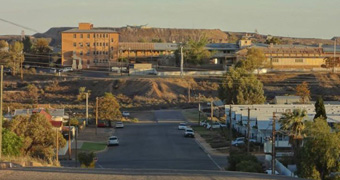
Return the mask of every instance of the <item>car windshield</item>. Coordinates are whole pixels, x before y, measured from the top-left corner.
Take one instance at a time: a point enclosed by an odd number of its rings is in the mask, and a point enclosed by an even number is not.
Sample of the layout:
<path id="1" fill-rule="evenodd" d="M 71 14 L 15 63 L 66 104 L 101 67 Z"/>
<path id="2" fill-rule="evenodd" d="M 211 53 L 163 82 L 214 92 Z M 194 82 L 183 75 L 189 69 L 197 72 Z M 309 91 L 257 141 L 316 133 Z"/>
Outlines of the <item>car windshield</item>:
<path id="1" fill-rule="evenodd" d="M 118 122 L 115 124 L 122 124 L 122 122 Z"/>
<path id="2" fill-rule="evenodd" d="M 115 137 L 111 138 L 109 139 L 111 140 L 117 140 L 117 138 Z"/>
<path id="3" fill-rule="evenodd" d="M 188 132 L 193 132 L 193 130 L 185 130 Z"/>
<path id="4" fill-rule="evenodd" d="M 180 123 L 180 126 L 185 126 L 187 124 L 183 123 Z"/>

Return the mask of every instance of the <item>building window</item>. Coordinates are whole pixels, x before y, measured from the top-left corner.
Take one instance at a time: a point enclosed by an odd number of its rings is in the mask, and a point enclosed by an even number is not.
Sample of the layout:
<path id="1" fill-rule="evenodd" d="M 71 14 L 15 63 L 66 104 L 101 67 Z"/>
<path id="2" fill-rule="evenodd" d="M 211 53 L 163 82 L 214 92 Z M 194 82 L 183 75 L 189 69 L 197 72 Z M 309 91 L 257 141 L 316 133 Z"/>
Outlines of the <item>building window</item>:
<path id="1" fill-rule="evenodd" d="M 100 34 L 99 37 L 102 38 L 102 34 Z"/>
<path id="2" fill-rule="evenodd" d="M 93 46 L 96 46 L 96 43 L 93 43 Z"/>
<path id="3" fill-rule="evenodd" d="M 279 59 L 277 58 L 273 58 L 272 61 L 274 63 L 278 63 L 279 61 Z"/>
<path id="4" fill-rule="evenodd" d="M 87 47 L 90 47 L 90 43 L 86 43 Z"/>
<path id="5" fill-rule="evenodd" d="M 79 44 L 80 47 L 83 47 L 83 43 L 81 41 Z"/>
<path id="6" fill-rule="evenodd" d="M 73 46 L 76 47 L 76 43 L 74 41 Z"/>
<path id="7" fill-rule="evenodd" d="M 106 43 L 106 46 L 108 46 L 108 43 Z"/>
<path id="8" fill-rule="evenodd" d="M 99 43 L 99 46 L 102 46 L 102 43 Z"/>
<path id="9" fill-rule="evenodd" d="M 115 39 L 111 38 L 111 42 L 114 42 L 114 40 Z"/>
<path id="10" fill-rule="evenodd" d="M 80 55 L 83 55 L 83 53 L 84 52 L 80 51 Z"/>
<path id="11" fill-rule="evenodd" d="M 88 51 L 86 55 L 89 56 L 90 55 L 90 51 Z"/>
<path id="12" fill-rule="evenodd" d="M 93 38 L 95 38 L 96 34 L 93 34 Z"/>
<path id="13" fill-rule="evenodd" d="M 111 51 L 115 50 L 113 49 L 115 48 L 111 47 Z"/>
<path id="14" fill-rule="evenodd" d="M 106 39 L 108 36 L 108 34 L 106 34 Z"/>
<path id="15" fill-rule="evenodd" d="M 87 38 L 90 38 L 90 34 L 87 34 Z"/>
<path id="16" fill-rule="evenodd" d="M 87 64 L 90 64 L 90 60 L 87 60 Z"/>
<path id="17" fill-rule="evenodd" d="M 301 59 L 295 59 L 295 63 L 303 63 L 303 59 L 299 58 Z"/>
<path id="18" fill-rule="evenodd" d="M 83 38 L 83 34 L 80 34 L 80 38 Z"/>
<path id="19" fill-rule="evenodd" d="M 73 38 L 76 38 L 76 34 L 75 35 L 74 33 Z"/>

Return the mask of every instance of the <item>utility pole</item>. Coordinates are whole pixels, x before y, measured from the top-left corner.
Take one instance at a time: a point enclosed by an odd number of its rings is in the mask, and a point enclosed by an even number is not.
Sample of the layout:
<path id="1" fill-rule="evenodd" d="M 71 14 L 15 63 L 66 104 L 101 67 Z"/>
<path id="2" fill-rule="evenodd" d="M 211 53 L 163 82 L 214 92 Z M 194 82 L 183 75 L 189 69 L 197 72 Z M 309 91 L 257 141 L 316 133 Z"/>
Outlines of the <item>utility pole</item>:
<path id="1" fill-rule="evenodd" d="M 189 82 L 188 89 L 188 103 L 192 102 L 191 101 L 190 98 L 191 100 L 191 91 L 190 93 L 191 89 L 190 83 Z"/>
<path id="2" fill-rule="evenodd" d="M 198 121 L 198 125 L 200 125 L 200 114 L 201 110 L 200 99 L 200 94 L 199 92 L 198 99 L 198 104 L 199 102 L 198 107 L 199 118 Z"/>
<path id="3" fill-rule="evenodd" d="M 249 155 L 250 149 L 250 109 L 248 106 L 248 114 L 247 129 L 247 152 Z"/>
<path id="4" fill-rule="evenodd" d="M 231 136 L 233 136 L 232 131 L 232 107 L 230 104 L 229 111 L 229 121 L 230 135 L 230 148 L 229 153 L 231 153 L 232 147 L 232 141 L 233 137 Z"/>
<path id="5" fill-rule="evenodd" d="M 275 128 L 276 124 L 275 126 L 276 121 L 275 123 L 276 119 L 275 112 L 273 112 L 273 116 L 272 129 L 272 165 L 271 163 L 272 167 L 272 173 L 274 176 L 275 172 L 275 138 L 276 132 L 275 132 L 276 130 Z"/>
<path id="6" fill-rule="evenodd" d="M 211 101 L 211 121 L 213 121 L 213 101 Z"/>
<path id="7" fill-rule="evenodd" d="M 58 134 L 58 129 L 56 129 L 56 160 L 58 163 L 58 157 L 59 149 L 58 151 L 59 146 L 58 148 L 59 145 L 58 140 L 58 136 L 59 132 Z"/>
<path id="8" fill-rule="evenodd" d="M 3 65 L 1 65 L 1 72 L 0 87 L 0 159 L 1 161 L 2 153 L 2 127 L 3 111 L 2 113 L 3 105 Z"/>
<path id="9" fill-rule="evenodd" d="M 69 115 L 69 119 L 68 126 L 69 126 L 68 133 L 68 148 L 69 160 L 71 160 L 71 130 L 70 126 L 71 116 L 72 112 L 71 111 Z"/>
<path id="10" fill-rule="evenodd" d="M 181 77 L 183 77 L 183 60 L 184 62 L 183 57 L 183 47 L 184 46 L 180 45 L 181 56 L 180 69 L 181 72 L 180 73 Z"/>
<path id="11" fill-rule="evenodd" d="M 89 94 L 88 93 L 84 93 L 86 94 L 86 125 L 88 125 L 88 98 Z"/>
<path id="12" fill-rule="evenodd" d="M 336 59 L 336 39 L 335 37 L 334 46 L 334 51 L 333 64 L 333 73 L 335 73 L 335 69 Z"/>
<path id="13" fill-rule="evenodd" d="M 76 126 L 77 128 L 75 130 L 75 152 L 76 150 L 75 155 L 75 167 L 77 167 L 78 160 L 78 156 L 77 158 L 78 155 L 77 146 L 77 138 L 78 134 L 77 136 L 78 132 L 78 126 Z"/>
<path id="14" fill-rule="evenodd" d="M 20 58 L 20 72 L 21 74 L 20 73 L 21 81 L 23 81 L 23 64 L 24 56 L 22 52 L 21 53 L 22 56 Z"/>
<path id="15" fill-rule="evenodd" d="M 95 134 L 97 135 L 98 121 L 98 97 L 96 97 L 96 125 Z"/>

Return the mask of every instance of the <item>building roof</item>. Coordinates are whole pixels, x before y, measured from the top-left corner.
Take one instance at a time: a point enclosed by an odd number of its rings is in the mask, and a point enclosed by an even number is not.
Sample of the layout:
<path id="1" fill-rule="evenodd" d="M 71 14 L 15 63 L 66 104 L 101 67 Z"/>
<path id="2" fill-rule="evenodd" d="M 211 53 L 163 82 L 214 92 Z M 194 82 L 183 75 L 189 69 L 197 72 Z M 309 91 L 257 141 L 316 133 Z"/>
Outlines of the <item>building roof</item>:
<path id="1" fill-rule="evenodd" d="M 234 43 L 209 43 L 211 44 L 207 44 L 206 47 L 207 49 L 218 50 L 235 50 L 239 49 L 238 45 Z"/>
<path id="2" fill-rule="evenodd" d="M 75 28 L 73 29 L 68 30 L 61 32 L 64 33 L 117 33 L 116 31 L 108 29 L 99 29 L 95 28 L 91 29 L 81 29 Z"/>

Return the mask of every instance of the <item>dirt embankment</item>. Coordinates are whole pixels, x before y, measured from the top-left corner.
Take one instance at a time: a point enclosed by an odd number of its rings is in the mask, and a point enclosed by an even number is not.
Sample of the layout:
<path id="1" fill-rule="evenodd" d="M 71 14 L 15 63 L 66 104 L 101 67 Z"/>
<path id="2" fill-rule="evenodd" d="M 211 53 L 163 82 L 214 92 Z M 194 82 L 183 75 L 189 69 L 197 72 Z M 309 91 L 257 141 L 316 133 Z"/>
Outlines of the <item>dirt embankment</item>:
<path id="1" fill-rule="evenodd" d="M 198 102 L 198 95 L 200 94 L 203 101 L 212 98 L 217 98 L 217 93 L 219 78 L 200 78 L 196 79 L 190 78 L 137 78 L 114 80 L 87 80 L 75 78 L 66 79 L 55 77 L 38 81 L 33 77 L 27 77 L 28 80 L 22 82 L 18 79 L 5 77 L 5 83 L 4 98 L 5 104 L 9 103 L 14 104 L 12 108 L 17 108 L 31 106 L 30 99 L 27 92 L 26 86 L 29 84 L 35 84 L 40 90 L 38 104 L 49 104 L 55 107 L 62 107 L 75 106 L 80 109 L 86 104 L 77 100 L 78 91 L 80 87 L 86 87 L 86 90 L 91 90 L 90 101 L 90 105 L 94 105 L 95 97 L 103 96 L 105 92 L 110 92 L 114 94 L 124 108 L 149 109 L 153 109 L 173 107 L 185 107 L 197 104 L 191 102 Z M 315 100 L 318 95 L 322 95 L 325 100 L 340 100 L 339 90 L 340 88 L 340 74 L 319 73 L 307 74 L 280 73 L 278 74 L 272 74 L 260 75 L 258 78 L 263 82 L 266 99 L 271 100 L 278 95 L 294 95 L 296 86 L 304 81 L 308 82 L 310 87 L 312 99 Z M 188 103 L 189 90 L 190 88 L 190 103 Z"/>

